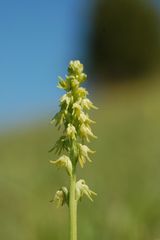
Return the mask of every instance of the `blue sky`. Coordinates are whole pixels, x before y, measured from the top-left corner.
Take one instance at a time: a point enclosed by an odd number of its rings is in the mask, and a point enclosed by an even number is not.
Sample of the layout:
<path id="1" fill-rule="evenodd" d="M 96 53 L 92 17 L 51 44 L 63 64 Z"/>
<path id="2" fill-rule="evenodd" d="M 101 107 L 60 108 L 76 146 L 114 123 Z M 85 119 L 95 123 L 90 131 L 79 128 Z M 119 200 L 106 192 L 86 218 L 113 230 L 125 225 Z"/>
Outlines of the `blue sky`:
<path id="1" fill-rule="evenodd" d="M 34 119 L 40 118 L 44 116 L 49 117 L 57 104 L 61 91 L 56 89 L 57 79 L 58 75 L 64 75 L 66 72 L 66 67 L 70 59 L 79 59 L 84 61 L 87 54 L 87 38 L 89 33 L 94 0 L 5 0 L 1 0 L 0 3 L 0 88 L 0 131 L 4 128 L 13 126 L 23 122 L 27 122 Z M 155 0 L 155 2 L 160 3 L 160 0 Z"/>
<path id="2" fill-rule="evenodd" d="M 82 61 L 85 57 L 86 45 L 86 41 L 90 23 L 91 3 L 94 1 L 78 0 L 38 0 L 0 0 L 0 31 L 1 35 L 0 40 L 0 129 L 5 127 L 14 125 L 20 122 L 35 119 L 46 114 L 50 114 L 51 109 L 57 104 L 58 96 L 63 93 L 56 89 L 57 79 L 58 75 L 64 75 L 66 72 L 66 67 L 70 59 L 80 58 Z"/>

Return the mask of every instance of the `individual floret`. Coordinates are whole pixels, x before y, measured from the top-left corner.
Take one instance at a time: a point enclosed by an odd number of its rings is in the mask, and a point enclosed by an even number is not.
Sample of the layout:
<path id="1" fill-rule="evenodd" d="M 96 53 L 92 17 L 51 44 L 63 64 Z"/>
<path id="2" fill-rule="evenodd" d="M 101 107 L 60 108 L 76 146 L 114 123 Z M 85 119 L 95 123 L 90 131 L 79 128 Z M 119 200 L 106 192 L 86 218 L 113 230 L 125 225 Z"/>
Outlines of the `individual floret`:
<path id="1" fill-rule="evenodd" d="M 70 176 L 72 175 L 72 163 L 69 157 L 65 155 L 64 155 L 62 156 L 58 159 L 59 160 L 53 161 L 51 159 L 50 163 L 54 164 L 59 168 L 65 167 L 65 168 Z"/>
<path id="2" fill-rule="evenodd" d="M 78 159 L 81 166 L 83 169 L 83 167 L 86 162 L 87 159 L 89 162 L 92 162 L 88 155 L 89 153 L 93 154 L 96 152 L 94 151 L 93 151 L 85 145 L 80 144 L 78 145 L 79 147 L 79 152 Z"/>
<path id="3" fill-rule="evenodd" d="M 63 187 L 57 191 L 55 195 L 53 200 L 49 201 L 52 202 L 54 202 L 57 207 L 58 208 L 64 205 L 65 203 L 68 204 L 68 189 L 65 187 Z"/>
<path id="4" fill-rule="evenodd" d="M 92 132 L 89 126 L 87 126 L 84 124 L 83 123 L 80 127 L 80 136 L 82 139 L 86 139 L 89 143 L 89 140 L 90 142 L 89 137 L 91 137 L 96 139 L 97 138 Z"/>
<path id="5" fill-rule="evenodd" d="M 99 109 L 95 106 L 94 105 L 88 98 L 84 98 L 82 101 L 82 107 L 87 110 L 90 110 L 91 108 L 94 109 Z"/>
<path id="6" fill-rule="evenodd" d="M 77 133 L 75 127 L 71 124 L 69 123 L 66 130 L 66 134 L 69 139 L 75 140 L 76 139 L 76 135 Z"/>
<path id="7" fill-rule="evenodd" d="M 82 180 L 79 180 L 76 184 L 76 199 L 78 200 L 82 198 L 84 196 L 82 195 L 86 195 L 91 201 L 93 201 L 92 196 L 96 196 L 97 194 L 88 187 L 88 185 L 86 185 L 85 181 L 81 179 Z"/>

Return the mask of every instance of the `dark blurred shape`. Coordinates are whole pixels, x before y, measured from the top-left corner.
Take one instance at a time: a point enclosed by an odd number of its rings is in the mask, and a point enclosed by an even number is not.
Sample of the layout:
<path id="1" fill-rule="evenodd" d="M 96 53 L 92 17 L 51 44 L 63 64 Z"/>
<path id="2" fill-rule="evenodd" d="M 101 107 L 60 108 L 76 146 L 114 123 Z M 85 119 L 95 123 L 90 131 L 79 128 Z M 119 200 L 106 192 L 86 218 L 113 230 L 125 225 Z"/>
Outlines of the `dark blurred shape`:
<path id="1" fill-rule="evenodd" d="M 118 78 L 129 77 L 133 77 L 145 74 L 151 71 L 159 61 L 160 52 L 159 23 L 159 17 L 155 7 L 150 1 L 132 0 L 98 0 L 95 14 L 95 18 L 91 48 L 91 55 L 95 71 L 105 77 L 106 75 L 112 77 Z"/>

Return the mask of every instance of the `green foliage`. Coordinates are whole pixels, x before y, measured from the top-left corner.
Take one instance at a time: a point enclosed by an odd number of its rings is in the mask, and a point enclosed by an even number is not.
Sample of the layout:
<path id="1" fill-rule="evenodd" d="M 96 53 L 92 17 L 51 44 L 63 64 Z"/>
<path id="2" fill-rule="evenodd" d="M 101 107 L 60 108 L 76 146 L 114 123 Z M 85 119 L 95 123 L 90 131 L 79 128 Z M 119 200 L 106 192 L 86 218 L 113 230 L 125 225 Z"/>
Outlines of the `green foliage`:
<path id="1" fill-rule="evenodd" d="M 159 25 L 160 23 L 158 13 L 153 6 L 152 1 L 140 0 L 101 0 L 97 2 L 97 6 L 95 16 L 92 45 L 92 58 L 94 62 L 95 69 L 101 73 L 113 76 L 133 76 L 139 74 L 143 74 L 153 69 L 154 66 L 158 64 L 160 55 L 160 38 Z"/>

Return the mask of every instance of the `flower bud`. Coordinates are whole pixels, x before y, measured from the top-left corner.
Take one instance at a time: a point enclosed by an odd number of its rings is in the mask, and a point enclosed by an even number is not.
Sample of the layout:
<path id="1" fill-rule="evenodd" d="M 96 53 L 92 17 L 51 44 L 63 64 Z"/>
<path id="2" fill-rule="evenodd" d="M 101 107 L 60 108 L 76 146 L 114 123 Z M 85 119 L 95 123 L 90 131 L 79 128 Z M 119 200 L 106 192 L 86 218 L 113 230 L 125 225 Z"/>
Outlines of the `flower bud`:
<path id="1" fill-rule="evenodd" d="M 81 64 L 79 60 L 74 60 L 76 61 L 70 61 L 68 69 L 68 73 L 72 75 L 77 75 L 78 73 L 78 75 L 82 73 L 83 71 L 83 64 Z"/>
<path id="2" fill-rule="evenodd" d="M 65 187 L 63 187 L 57 191 L 55 195 L 53 200 L 50 201 L 53 202 L 56 204 L 57 208 L 61 207 L 62 206 L 66 203 L 68 204 L 68 189 Z"/>
<path id="3" fill-rule="evenodd" d="M 96 196 L 97 194 L 91 190 L 89 188 L 86 184 L 84 180 L 80 179 L 82 180 L 79 180 L 76 184 L 76 197 L 77 201 L 79 200 L 84 196 L 82 195 L 86 195 L 91 201 L 93 201 L 92 196 Z"/>
<path id="4" fill-rule="evenodd" d="M 79 82 L 82 83 L 87 79 L 87 75 L 85 73 L 81 73 L 79 76 Z"/>
<path id="5" fill-rule="evenodd" d="M 79 76 L 77 75 L 68 75 L 70 76 L 66 76 L 66 80 L 70 86 L 72 90 L 73 89 L 78 88 L 80 83 L 79 80 Z"/>
<path id="6" fill-rule="evenodd" d="M 50 163 L 54 164 L 59 168 L 65 167 L 67 171 L 67 172 L 71 177 L 72 173 L 72 163 L 69 157 L 65 155 L 61 156 L 58 160 L 54 161 L 50 161 Z"/>
<path id="7" fill-rule="evenodd" d="M 56 87 L 63 89 L 67 91 L 68 89 L 69 91 L 69 85 L 67 81 L 62 79 L 61 77 L 57 77 L 59 78 L 58 86 Z"/>

